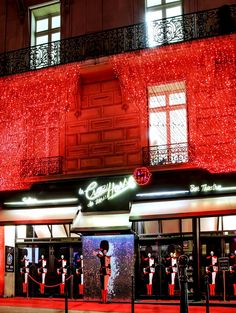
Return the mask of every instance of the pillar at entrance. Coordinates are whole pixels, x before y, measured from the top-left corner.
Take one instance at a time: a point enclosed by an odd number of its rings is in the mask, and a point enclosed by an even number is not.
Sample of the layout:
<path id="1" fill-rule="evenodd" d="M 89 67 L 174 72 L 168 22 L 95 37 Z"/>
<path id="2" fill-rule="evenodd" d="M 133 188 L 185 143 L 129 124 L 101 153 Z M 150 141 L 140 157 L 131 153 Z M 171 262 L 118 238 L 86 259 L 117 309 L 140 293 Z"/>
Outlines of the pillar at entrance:
<path id="1" fill-rule="evenodd" d="M 4 233 L 4 226 L 0 226 L 0 297 L 3 297 L 4 295 L 4 287 L 5 267 L 4 269 L 5 263 L 5 250 Z"/>

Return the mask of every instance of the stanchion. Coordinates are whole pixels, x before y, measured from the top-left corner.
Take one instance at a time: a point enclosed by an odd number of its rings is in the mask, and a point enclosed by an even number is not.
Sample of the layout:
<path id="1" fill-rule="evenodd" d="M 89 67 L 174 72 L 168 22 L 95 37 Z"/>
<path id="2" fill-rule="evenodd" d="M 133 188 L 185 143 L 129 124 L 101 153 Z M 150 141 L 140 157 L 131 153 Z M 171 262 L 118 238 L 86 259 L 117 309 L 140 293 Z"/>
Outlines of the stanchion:
<path id="1" fill-rule="evenodd" d="M 68 313 L 68 293 L 67 286 L 67 282 L 65 279 L 65 287 L 64 291 L 65 299 L 65 313 Z"/>
<path id="2" fill-rule="evenodd" d="M 209 289 L 209 278 L 207 274 L 205 277 L 206 292 L 206 313 L 209 313 L 209 296 L 210 298 Z"/>
<path id="3" fill-rule="evenodd" d="M 131 289 L 132 289 L 131 292 L 132 292 L 131 297 L 131 313 L 134 313 L 134 277 L 133 274 L 131 278 L 132 278 L 132 282 Z"/>
<path id="4" fill-rule="evenodd" d="M 26 289 L 27 293 L 27 299 L 29 299 L 29 280 L 28 280 L 26 288 L 28 289 Z"/>
<path id="5" fill-rule="evenodd" d="M 185 255 L 181 255 L 178 260 L 179 282 L 180 280 L 180 313 L 188 313 L 188 303 L 187 284 L 187 269 L 188 257 Z"/>

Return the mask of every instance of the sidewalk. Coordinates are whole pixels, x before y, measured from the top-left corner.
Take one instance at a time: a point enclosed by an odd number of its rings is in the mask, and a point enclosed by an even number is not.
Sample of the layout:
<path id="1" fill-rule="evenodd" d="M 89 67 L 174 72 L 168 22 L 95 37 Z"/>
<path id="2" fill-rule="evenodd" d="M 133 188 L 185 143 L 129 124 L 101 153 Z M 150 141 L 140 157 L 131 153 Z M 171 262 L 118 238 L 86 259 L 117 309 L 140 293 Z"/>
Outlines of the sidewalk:
<path id="1" fill-rule="evenodd" d="M 65 299 L 50 298 L 22 298 L 0 298 L 0 313 L 65 313 Z M 127 313 L 132 313 L 131 303 L 113 303 L 103 304 L 96 302 L 84 302 L 80 300 L 68 300 L 68 313 L 99 313 L 104 312 Z M 134 309 L 134 313 L 176 313 L 180 312 L 180 307 L 179 303 L 165 304 L 157 301 L 154 303 L 135 303 Z M 210 306 L 210 313 L 236 313 L 236 305 L 232 303 L 234 306 L 222 306 L 222 302 L 218 307 L 216 302 L 214 306 Z M 205 305 L 194 305 L 190 304 L 188 308 L 189 313 L 205 313 L 206 309 Z"/>

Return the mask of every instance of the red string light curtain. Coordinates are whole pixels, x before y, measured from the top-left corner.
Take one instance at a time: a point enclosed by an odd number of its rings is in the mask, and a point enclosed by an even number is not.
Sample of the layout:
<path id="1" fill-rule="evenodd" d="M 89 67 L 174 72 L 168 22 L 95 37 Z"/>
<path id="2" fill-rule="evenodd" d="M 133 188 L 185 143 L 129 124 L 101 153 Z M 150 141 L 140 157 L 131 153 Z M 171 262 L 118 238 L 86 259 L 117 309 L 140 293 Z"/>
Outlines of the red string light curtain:
<path id="1" fill-rule="evenodd" d="M 128 106 L 135 106 L 142 119 L 142 123 L 147 126 L 148 122 L 147 99 L 147 90 L 148 86 L 156 86 L 176 82 L 185 82 L 186 87 L 188 127 L 189 147 L 192 154 L 195 165 L 207 169 L 212 172 L 232 172 L 236 170 L 236 159 L 234 156 L 236 149 L 236 135 L 235 122 L 236 102 L 235 87 L 236 83 L 235 76 L 236 35 L 230 35 L 202 40 L 182 43 L 150 49 L 138 52 L 119 55 L 111 57 L 110 61 L 120 81 L 123 97 Z M 146 137 L 147 145 L 148 141 Z"/>

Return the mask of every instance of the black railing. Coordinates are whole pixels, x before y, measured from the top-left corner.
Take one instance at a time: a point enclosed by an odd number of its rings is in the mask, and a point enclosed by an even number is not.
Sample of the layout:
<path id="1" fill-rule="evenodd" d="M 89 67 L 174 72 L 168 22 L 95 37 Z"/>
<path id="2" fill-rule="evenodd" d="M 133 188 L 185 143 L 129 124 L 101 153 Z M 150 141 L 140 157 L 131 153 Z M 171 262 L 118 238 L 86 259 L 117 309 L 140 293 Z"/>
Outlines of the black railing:
<path id="1" fill-rule="evenodd" d="M 143 147 L 142 150 L 142 155 L 143 165 L 149 166 L 153 166 L 170 164 L 183 163 L 187 163 L 190 161 L 189 152 L 189 148 L 187 143 L 180 143 L 176 144 L 164 145 L 155 146 Z"/>
<path id="2" fill-rule="evenodd" d="M 50 157 L 30 159 L 21 160 L 20 169 L 20 173 L 21 177 L 30 177 L 43 176 L 58 175 L 63 173 L 63 158 L 60 156 L 56 156 L 54 157 Z"/>
<path id="3" fill-rule="evenodd" d="M 81 61 L 88 59 L 107 56 L 144 49 L 156 46 L 160 46 L 173 43 L 192 40 L 233 33 L 236 29 L 235 17 L 236 9 L 236 5 L 230 6 L 227 5 L 220 8 L 159 20 L 154 21 L 148 24 L 144 23 L 123 27 L 108 30 L 65 39 L 58 41 L 4 53 L 0 54 L 0 76 L 4 76 L 62 64 Z"/>

